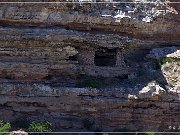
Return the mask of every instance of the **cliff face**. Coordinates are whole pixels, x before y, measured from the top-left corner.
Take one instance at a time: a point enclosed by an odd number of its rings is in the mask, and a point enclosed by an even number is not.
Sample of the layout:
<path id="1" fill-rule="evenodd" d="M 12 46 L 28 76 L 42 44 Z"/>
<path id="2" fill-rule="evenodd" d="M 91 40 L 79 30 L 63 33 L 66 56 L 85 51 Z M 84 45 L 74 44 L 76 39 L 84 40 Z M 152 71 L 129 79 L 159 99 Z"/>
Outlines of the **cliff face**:
<path id="1" fill-rule="evenodd" d="M 2 83 L 1 86 L 1 91 L 0 106 L 1 104 L 0 118 L 5 120 L 14 121 L 14 123 L 18 123 L 18 121 L 25 122 L 30 119 L 36 121 L 47 120 L 53 123 L 54 130 L 57 131 L 117 131 L 152 131 L 156 132 L 159 131 L 161 132 L 178 131 L 179 125 L 179 97 L 178 93 L 171 91 L 172 92 L 167 92 L 160 87 L 154 83 L 151 83 L 146 87 L 143 90 L 126 88 L 107 89 L 101 90 L 97 89 L 81 88 L 55 88 L 43 85 L 31 84 L 33 85 L 25 84 L 20 84 L 16 85 L 12 84 Z M 170 129 L 170 127 L 175 126 L 177 130 Z M 17 127 L 20 125 L 16 125 Z"/>
<path id="2" fill-rule="evenodd" d="M 29 4 L 1 4 L 0 19 L 1 23 L 8 24 L 19 25 L 44 26 L 61 25 L 68 28 L 78 29 L 85 30 L 96 30 L 111 31 L 115 32 L 129 35 L 140 38 L 160 40 L 178 40 L 179 34 L 179 15 L 177 15 L 178 8 L 178 4 L 171 4 L 177 8 L 174 8 L 169 6 L 162 9 L 154 5 L 140 4 L 136 5 L 120 4 L 81 4 L 77 3 L 73 4 L 69 3 L 65 4 L 59 3 L 61 4 L 33 4 L 27 3 Z M 153 12 L 149 14 L 155 18 L 148 18 L 151 19 L 155 19 L 151 23 L 147 23 L 141 20 L 149 20 L 145 18 L 150 16 L 144 13 Z M 119 19 L 124 15 L 120 13 L 123 12 L 127 14 L 123 19 Z M 132 11 L 134 10 L 137 9 L 137 11 L 130 14 L 127 10 Z M 167 12 L 166 16 L 162 17 L 163 12 Z M 122 11 L 119 13 L 121 17 L 119 18 L 117 14 L 118 11 Z"/>
<path id="3" fill-rule="evenodd" d="M 47 120 L 52 121 L 55 131 L 119 131 L 125 129 L 136 131 L 170 131 L 169 126 L 176 126 L 176 130 L 172 131 L 178 131 L 179 125 L 179 100 L 180 80 L 179 75 L 180 71 L 179 60 L 180 27 L 179 10 L 179 4 L 169 4 L 164 7 L 159 7 L 153 4 L 147 5 L 141 3 L 136 5 L 126 4 L 95 4 L 91 3 L 87 4 L 74 3 L 54 4 L 10 3 L 6 3 L 0 5 L 0 83 L 0 119 L 11 121 L 16 123 L 19 119 L 25 122 L 27 120 Z M 151 16 L 147 15 L 144 11 L 144 6 L 149 13 Z M 137 11 L 130 14 L 131 10 Z M 159 8 L 163 8 L 162 12 Z"/>

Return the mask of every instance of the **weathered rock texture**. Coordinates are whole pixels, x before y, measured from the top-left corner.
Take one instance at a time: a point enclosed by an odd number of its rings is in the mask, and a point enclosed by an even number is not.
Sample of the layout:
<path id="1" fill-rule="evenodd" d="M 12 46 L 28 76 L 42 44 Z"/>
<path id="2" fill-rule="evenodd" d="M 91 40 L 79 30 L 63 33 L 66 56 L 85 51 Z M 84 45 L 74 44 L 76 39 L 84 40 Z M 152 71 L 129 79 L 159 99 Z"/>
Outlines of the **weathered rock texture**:
<path id="1" fill-rule="evenodd" d="M 34 4 L 30 3 L 14 4 L 7 3 L 0 5 L 0 100 L 0 119 L 7 120 L 15 122 L 19 119 L 39 120 L 48 120 L 53 123 L 55 131 L 118 131 L 124 129 L 135 131 L 170 131 L 169 126 L 176 126 L 176 132 L 180 126 L 179 105 L 179 93 L 180 87 L 179 70 L 180 26 L 180 20 L 178 14 L 169 13 L 164 16 L 158 16 L 151 22 L 147 23 L 137 19 L 123 18 L 119 21 L 114 18 L 100 15 L 105 11 L 111 12 L 115 10 L 112 4 L 85 4 Z M 83 81 L 83 86 L 88 87 L 94 86 L 98 87 L 99 83 L 104 84 L 103 88 L 79 88 Z M 169 57 L 173 60 L 167 61 L 161 60 L 165 57 Z M 84 77 L 92 76 L 92 79 L 86 78 L 89 82 L 84 81 Z M 174 8 L 179 11 L 178 3 Z"/>
<path id="2" fill-rule="evenodd" d="M 0 15 L 0 19 L 1 23 L 16 25 L 39 25 L 44 26 L 61 25 L 65 27 L 70 28 L 86 30 L 100 30 L 111 31 L 131 35 L 136 37 L 141 38 L 164 40 L 179 40 L 179 28 L 180 30 L 179 21 L 179 15 L 169 13 L 165 16 L 160 16 L 156 18 L 156 20 L 151 23 L 147 23 L 140 21 L 136 19 L 135 20 L 126 18 L 123 18 L 120 22 L 115 20 L 117 18 L 107 17 L 100 16 L 105 12 L 111 13 L 115 10 L 119 10 L 119 8 L 115 9 L 112 4 L 107 5 L 105 4 L 83 4 L 82 6 L 79 4 L 64 4 L 60 3 L 54 4 L 44 4 L 40 3 L 40 4 L 34 3 L 36 4 L 27 3 L 29 4 L 1 4 Z M 179 8 L 176 4 L 177 10 L 179 10 Z M 120 10 L 124 10 L 121 7 Z M 140 16 L 142 14 L 136 14 Z"/>
<path id="3" fill-rule="evenodd" d="M 83 88 L 55 88 L 43 85 L 31 84 L 33 85 L 25 84 L 12 84 L 3 83 L 1 86 L 1 94 L 0 103 L 1 107 L 0 118 L 6 120 L 12 121 L 18 119 L 29 119 L 38 121 L 43 120 L 47 120 L 52 122 L 54 126 L 56 131 L 119 131 L 123 129 L 127 129 L 135 131 L 170 131 L 168 126 L 176 126 L 176 130 L 179 125 L 179 90 L 176 92 L 167 92 L 158 86 L 153 83 L 150 84 L 143 90 L 138 93 L 139 89 L 133 90 L 127 88 L 105 89 L 104 90 Z"/>

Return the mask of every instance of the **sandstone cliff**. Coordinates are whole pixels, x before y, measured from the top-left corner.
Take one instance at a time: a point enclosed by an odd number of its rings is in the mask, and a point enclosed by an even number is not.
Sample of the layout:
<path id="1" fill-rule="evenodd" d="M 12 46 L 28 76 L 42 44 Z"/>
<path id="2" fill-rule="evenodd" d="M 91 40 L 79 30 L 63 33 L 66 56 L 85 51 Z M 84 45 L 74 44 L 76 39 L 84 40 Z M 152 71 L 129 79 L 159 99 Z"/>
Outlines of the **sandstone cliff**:
<path id="1" fill-rule="evenodd" d="M 47 120 L 52 122 L 55 131 L 121 131 L 125 129 L 133 131 L 178 131 L 180 124 L 179 119 L 180 63 L 179 56 L 180 42 L 179 38 L 180 34 L 179 4 L 171 3 L 167 5 L 158 5 L 140 3 L 133 5 L 133 4 L 81 3 L 35 3 L 2 3 L 0 6 L 0 94 L 0 119 L 6 120 L 16 123 L 19 119 L 25 122 L 27 120 L 37 120 L 35 121 Z M 138 9 L 133 15 L 127 11 Z M 151 16 L 147 15 L 144 11 L 146 6 L 146 10 Z M 168 127 L 176 126 L 175 130 Z"/>

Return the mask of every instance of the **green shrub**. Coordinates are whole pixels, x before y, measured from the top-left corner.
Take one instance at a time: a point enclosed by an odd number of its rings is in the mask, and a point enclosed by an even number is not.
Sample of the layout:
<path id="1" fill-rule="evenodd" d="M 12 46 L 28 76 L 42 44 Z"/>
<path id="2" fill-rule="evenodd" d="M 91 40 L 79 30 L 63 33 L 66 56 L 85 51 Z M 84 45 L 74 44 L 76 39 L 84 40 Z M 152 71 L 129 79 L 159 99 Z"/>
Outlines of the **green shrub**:
<path id="1" fill-rule="evenodd" d="M 145 135 L 154 135 L 156 134 L 152 132 L 149 132 L 145 133 Z"/>
<path id="2" fill-rule="evenodd" d="M 0 135 L 8 135 L 8 133 L 2 133 L 5 132 L 10 132 L 11 126 L 12 125 L 8 122 L 0 121 L 0 133 L 1 131 Z"/>
<path id="3" fill-rule="evenodd" d="M 32 122 L 31 124 L 30 122 L 29 129 L 28 127 L 29 132 L 51 132 L 52 130 L 52 124 L 48 122 Z"/>
<path id="4" fill-rule="evenodd" d="M 169 57 L 164 57 L 164 58 L 160 60 L 159 64 L 162 65 L 168 62 L 168 63 L 172 63 L 173 61 L 173 59 Z"/>

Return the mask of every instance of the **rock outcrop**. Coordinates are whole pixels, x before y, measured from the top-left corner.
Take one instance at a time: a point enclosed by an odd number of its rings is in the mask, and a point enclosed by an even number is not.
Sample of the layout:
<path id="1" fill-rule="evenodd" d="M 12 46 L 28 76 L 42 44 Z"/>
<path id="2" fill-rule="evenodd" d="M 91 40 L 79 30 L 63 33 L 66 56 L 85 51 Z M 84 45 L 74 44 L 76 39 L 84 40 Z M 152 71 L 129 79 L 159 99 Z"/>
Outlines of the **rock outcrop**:
<path id="1" fill-rule="evenodd" d="M 35 121 L 47 120 L 53 123 L 54 129 L 56 131 L 108 131 L 106 132 L 115 131 L 122 131 L 126 129 L 130 131 L 152 131 L 156 132 L 158 131 L 162 132 L 166 131 L 167 132 L 172 131 L 168 128 L 171 126 L 176 126 L 176 132 L 179 125 L 179 94 L 175 92 L 166 92 L 156 84 L 151 83 L 142 91 L 138 91 L 141 89 L 136 89 L 124 88 L 104 89 L 104 90 L 88 88 L 63 88 L 51 87 L 43 85 L 31 84 L 12 84 L 2 83 L 1 86 L 1 94 L 0 103 L 1 107 L 0 118 L 5 120 L 16 121 L 23 118 L 24 121 L 30 120 Z M 128 93 L 137 97 L 138 98 L 129 98 Z M 89 124 L 91 120 L 93 124 Z M 148 93 L 151 92 L 152 94 Z"/>
<path id="2" fill-rule="evenodd" d="M 127 8 L 134 8 L 134 5 L 129 4 L 79 3 L 0 3 L 0 119 L 14 123 L 21 119 L 24 123 L 26 120 L 37 121 L 47 120 L 53 123 L 54 131 L 122 131 L 126 129 L 133 131 L 148 131 L 159 132 L 179 131 L 180 121 L 179 111 L 180 71 L 179 53 L 180 47 L 180 27 L 179 10 L 180 4 L 170 3 L 163 8 L 163 14 L 155 15 L 157 9 L 160 10 L 156 4 L 135 4 L 140 11 L 136 11 L 133 16 L 131 13 L 127 14 Z M 146 5 L 148 12 L 153 13 L 150 17 L 142 11 Z"/>
<path id="3" fill-rule="evenodd" d="M 145 14 L 138 12 L 134 15 L 136 19 L 127 18 L 127 17 L 123 18 L 119 21 L 117 21 L 117 18 L 113 18 L 108 16 L 103 16 L 103 14 L 113 14 L 117 11 L 127 12 L 125 6 L 137 6 L 135 5 L 126 5 L 122 6 L 121 4 L 117 5 L 109 4 L 85 4 L 81 5 L 80 3 L 73 4 L 69 3 L 44 4 L 40 3 L 41 4 L 35 3 L 36 4 L 29 3 L 15 4 L 17 3 L 11 4 L 1 4 L 0 13 L 0 22 L 5 24 L 5 25 L 9 24 L 13 25 L 44 26 L 51 26 L 55 25 L 62 26 L 73 29 L 111 31 L 124 34 L 130 35 L 139 38 L 144 39 L 151 39 L 164 41 L 175 40 L 179 40 L 179 30 L 180 28 L 178 19 L 180 15 L 169 12 L 166 16 L 159 15 L 161 16 L 156 17 L 154 21 L 150 23 L 148 23 L 138 20 L 140 18 Z M 140 4 L 137 9 L 141 11 L 146 5 Z M 149 13 L 151 10 L 156 5 L 147 5 L 147 9 L 150 8 Z M 169 11 L 169 8 L 176 10 L 176 9 L 170 7 L 162 10 Z M 176 4 L 177 10 L 178 12 L 178 7 Z"/>

